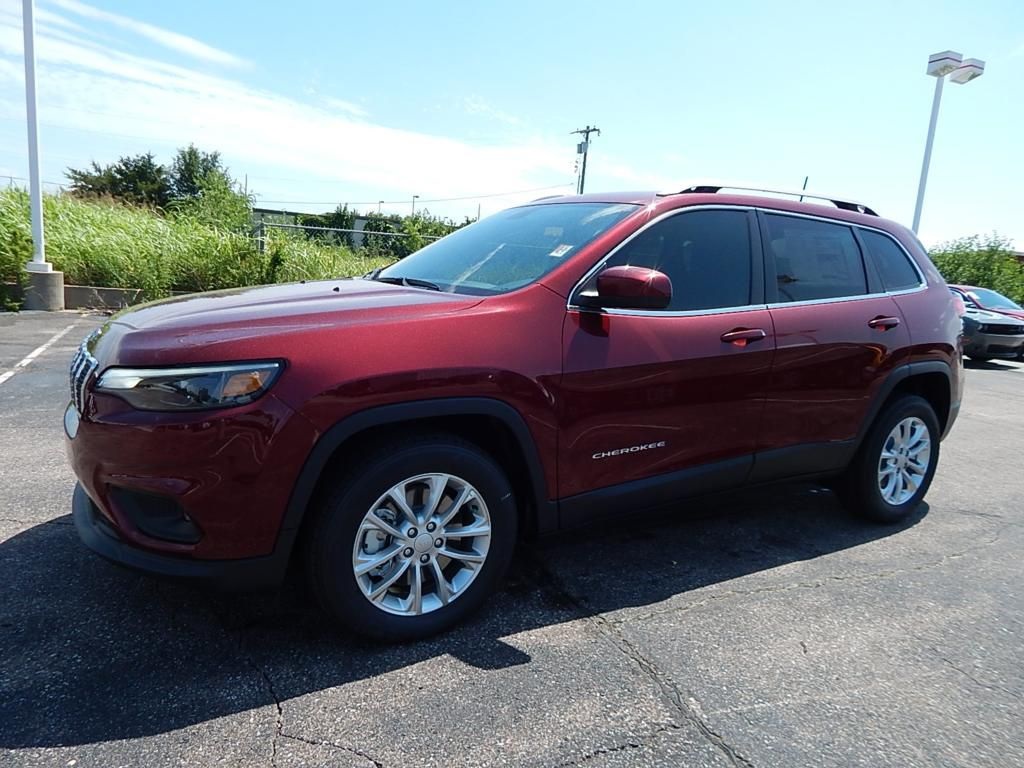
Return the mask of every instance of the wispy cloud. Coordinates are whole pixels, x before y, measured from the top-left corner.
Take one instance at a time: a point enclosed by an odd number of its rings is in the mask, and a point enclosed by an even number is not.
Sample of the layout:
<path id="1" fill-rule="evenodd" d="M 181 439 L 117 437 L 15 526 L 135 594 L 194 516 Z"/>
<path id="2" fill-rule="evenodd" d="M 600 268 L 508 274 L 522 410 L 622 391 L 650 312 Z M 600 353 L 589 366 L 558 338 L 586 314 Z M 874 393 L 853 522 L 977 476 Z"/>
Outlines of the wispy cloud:
<path id="1" fill-rule="evenodd" d="M 250 65 L 247 61 L 230 53 L 204 43 L 194 38 L 124 16 L 99 9 L 76 0 L 49 0 L 52 4 L 66 11 L 83 18 L 106 23 L 138 35 L 167 49 L 204 62 L 237 67 Z M 48 14 L 55 23 L 74 26 L 73 22 L 56 14 Z"/>
<path id="2" fill-rule="evenodd" d="M 537 141 L 482 147 L 451 138 L 382 126 L 362 119 L 363 109 L 345 100 L 319 98 L 309 103 L 247 85 L 241 80 L 211 75 L 189 67 L 170 64 L 86 42 L 75 42 L 67 33 L 41 31 L 36 42 L 41 82 L 47 83 L 40 107 L 44 123 L 111 137 L 144 138 L 152 148 L 181 146 L 191 141 L 221 151 L 237 165 L 288 171 L 287 176 L 337 180 L 339 189 L 358 187 L 379 190 L 381 195 L 402 195 L 413 191 L 443 197 L 506 189 L 528 189 L 571 180 L 571 165 L 564 148 Z M 18 22 L 0 14 L 0 116 L 11 118 L 22 115 L 21 30 Z M 311 193 L 301 191 L 290 196 L 307 199 Z"/>
<path id="3" fill-rule="evenodd" d="M 88 35 L 60 23 L 40 24 L 37 34 L 41 118 L 46 130 L 58 127 L 71 130 L 74 141 L 46 147 L 64 156 L 72 166 L 118 153 L 151 149 L 163 154 L 192 141 L 205 148 L 219 150 L 238 171 L 249 172 L 251 185 L 269 200 L 321 201 L 334 195 L 343 200 L 352 193 L 398 200 L 417 192 L 423 198 L 443 198 L 572 184 L 574 153 L 563 137 L 538 135 L 523 122 L 480 101 L 470 101 L 467 107 L 518 126 L 515 138 L 483 144 L 386 126 L 372 121 L 363 107 L 338 95 L 285 95 L 252 86 L 239 77 L 212 74 L 204 69 L 128 53 L 110 41 L 94 42 L 96 21 L 107 21 L 105 11 L 99 20 L 83 19 Z M 20 17 L 0 6 L 0 118 L 17 118 L 23 115 Z M 656 187 L 659 182 L 608 156 L 602 158 L 602 175 L 611 186 Z M 484 199 L 484 207 L 491 210 L 535 197 L 534 192 Z M 83 5 L 75 0 L 59 0 L 60 8 Z"/>
<path id="4" fill-rule="evenodd" d="M 367 111 L 358 105 L 352 102 L 328 96 L 329 97 L 321 97 L 320 101 L 325 106 L 333 110 L 340 111 L 358 117 L 365 117 L 368 115 Z"/>
<path id="5" fill-rule="evenodd" d="M 464 111 L 468 114 L 482 116 L 510 126 L 523 126 L 523 120 L 507 112 L 498 109 L 482 98 L 476 95 L 471 95 L 463 99 L 462 104 Z"/>

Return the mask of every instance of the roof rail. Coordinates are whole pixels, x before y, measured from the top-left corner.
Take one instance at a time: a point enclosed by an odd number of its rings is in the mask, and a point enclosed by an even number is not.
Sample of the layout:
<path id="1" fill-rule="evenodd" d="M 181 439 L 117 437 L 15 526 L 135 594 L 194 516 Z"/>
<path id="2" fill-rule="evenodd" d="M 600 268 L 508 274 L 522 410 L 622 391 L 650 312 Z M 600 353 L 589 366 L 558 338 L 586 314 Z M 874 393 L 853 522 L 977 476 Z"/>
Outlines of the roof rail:
<path id="1" fill-rule="evenodd" d="M 717 193 L 723 190 L 736 190 L 750 192 L 758 192 L 785 195 L 801 198 L 809 198 L 831 202 L 835 207 L 840 209 L 875 216 L 879 216 L 873 209 L 862 203 L 841 199 L 834 196 L 818 194 L 807 190 L 797 190 L 775 189 L 763 187 L 721 183 L 693 184 L 673 194 L 696 193 Z"/>

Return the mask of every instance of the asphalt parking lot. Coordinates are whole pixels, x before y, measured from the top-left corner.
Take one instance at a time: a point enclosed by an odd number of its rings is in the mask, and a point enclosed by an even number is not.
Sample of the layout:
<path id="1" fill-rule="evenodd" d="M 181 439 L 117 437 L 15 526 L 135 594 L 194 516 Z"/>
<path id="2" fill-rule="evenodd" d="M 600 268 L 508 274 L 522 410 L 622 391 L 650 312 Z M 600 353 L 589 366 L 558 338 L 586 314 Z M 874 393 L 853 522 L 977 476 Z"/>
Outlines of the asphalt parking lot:
<path id="1" fill-rule="evenodd" d="M 354 640 L 323 622 L 294 583 L 272 593 L 227 597 L 126 572 L 93 556 L 79 544 L 68 515 L 73 484 L 61 441 L 67 362 L 81 338 L 104 318 L 89 315 L 0 313 L 0 766 L 471 766 L 1024 766 L 1024 509 L 1024 366 L 1012 362 L 971 367 L 961 419 L 946 443 L 926 510 L 903 525 L 874 527 L 846 516 L 829 492 L 812 486 L 781 486 L 688 505 L 665 517 L 522 547 L 507 586 L 473 622 L 429 642 L 382 648 Z M 70 325 L 71 329 L 24 366 L 18 362 Z"/>

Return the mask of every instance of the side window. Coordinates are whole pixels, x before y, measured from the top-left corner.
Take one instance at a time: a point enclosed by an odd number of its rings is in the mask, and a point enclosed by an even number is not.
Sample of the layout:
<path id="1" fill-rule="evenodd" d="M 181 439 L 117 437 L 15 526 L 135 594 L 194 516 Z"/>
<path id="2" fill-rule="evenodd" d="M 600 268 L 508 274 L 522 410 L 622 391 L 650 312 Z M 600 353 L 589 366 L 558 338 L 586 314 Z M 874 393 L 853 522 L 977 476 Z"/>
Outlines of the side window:
<path id="1" fill-rule="evenodd" d="M 664 272 L 672 282 L 673 296 L 668 311 L 691 311 L 745 306 L 751 303 L 752 264 L 749 220 L 746 211 L 698 210 L 674 215 L 647 229 L 614 253 L 606 263 L 605 267 L 625 265 L 649 267 Z"/>
<path id="2" fill-rule="evenodd" d="M 765 216 L 768 232 L 768 246 L 774 258 L 778 302 L 794 302 L 862 295 L 867 294 L 867 283 L 862 256 L 850 227 L 816 220 L 770 214 Z"/>
<path id="3" fill-rule="evenodd" d="M 861 229 L 859 231 L 868 251 L 878 270 L 886 290 L 891 291 L 903 290 L 918 287 L 921 283 L 921 279 L 905 253 L 890 237 L 877 232 Z"/>

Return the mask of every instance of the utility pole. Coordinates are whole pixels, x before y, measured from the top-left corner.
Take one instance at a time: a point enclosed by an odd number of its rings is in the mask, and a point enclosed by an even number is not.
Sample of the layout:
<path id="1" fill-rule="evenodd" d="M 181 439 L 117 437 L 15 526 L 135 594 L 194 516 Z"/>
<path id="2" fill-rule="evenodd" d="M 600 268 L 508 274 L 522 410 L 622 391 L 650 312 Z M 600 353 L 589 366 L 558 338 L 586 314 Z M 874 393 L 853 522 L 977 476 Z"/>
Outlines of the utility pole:
<path id="1" fill-rule="evenodd" d="M 583 194 L 585 187 L 585 178 L 589 146 L 590 134 L 593 133 L 600 135 L 600 129 L 587 124 L 586 128 L 573 131 L 570 135 L 577 134 L 583 135 L 584 140 L 577 145 L 577 154 L 583 155 L 581 171 L 578 186 L 578 194 Z"/>

